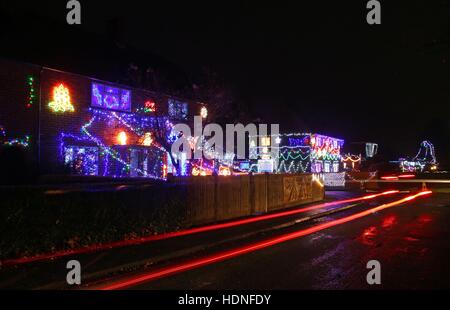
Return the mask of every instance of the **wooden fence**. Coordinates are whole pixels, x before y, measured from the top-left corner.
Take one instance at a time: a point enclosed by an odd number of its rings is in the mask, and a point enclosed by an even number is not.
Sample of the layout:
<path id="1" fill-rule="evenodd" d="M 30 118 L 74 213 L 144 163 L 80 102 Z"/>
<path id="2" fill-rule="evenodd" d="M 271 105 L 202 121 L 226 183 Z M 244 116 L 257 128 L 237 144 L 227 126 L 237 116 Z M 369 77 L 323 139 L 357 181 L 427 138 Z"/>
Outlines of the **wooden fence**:
<path id="1" fill-rule="evenodd" d="M 232 219 L 255 214 L 260 214 L 294 206 L 324 200 L 324 186 L 310 174 L 259 174 L 257 175 L 248 175 L 224 177 L 213 176 L 180 178 L 171 178 L 170 182 L 180 186 L 185 190 L 186 200 L 186 221 L 188 226 Z"/>

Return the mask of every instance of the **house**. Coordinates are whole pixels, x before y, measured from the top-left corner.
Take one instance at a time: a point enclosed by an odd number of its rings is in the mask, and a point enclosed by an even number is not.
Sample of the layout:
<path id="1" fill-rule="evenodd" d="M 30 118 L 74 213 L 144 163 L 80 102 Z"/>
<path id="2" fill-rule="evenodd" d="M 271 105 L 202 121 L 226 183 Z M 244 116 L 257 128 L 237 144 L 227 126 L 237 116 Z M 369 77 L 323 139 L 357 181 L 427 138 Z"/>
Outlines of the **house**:
<path id="1" fill-rule="evenodd" d="M 319 134 L 305 133 L 289 133 L 285 134 L 262 136 L 256 136 L 250 137 L 250 158 L 257 162 L 257 168 L 262 166 L 266 168 L 264 172 L 270 172 L 270 166 L 273 167 L 272 172 L 281 173 L 336 173 L 341 171 L 341 151 L 344 144 L 344 140 L 331 137 Z"/>
<path id="2" fill-rule="evenodd" d="M 65 72 L 41 66 L 0 59 L 0 126 L 2 130 L 2 144 L 18 145 L 30 150 L 39 166 L 41 173 L 48 174 L 57 174 L 66 173 L 87 176 L 122 177 L 144 177 L 163 180 L 173 167 L 167 152 L 167 145 L 161 139 L 171 139 L 171 128 L 175 122 L 190 122 L 194 114 L 199 115 L 204 106 L 196 102 L 142 89 L 138 89 L 77 74 Z"/>

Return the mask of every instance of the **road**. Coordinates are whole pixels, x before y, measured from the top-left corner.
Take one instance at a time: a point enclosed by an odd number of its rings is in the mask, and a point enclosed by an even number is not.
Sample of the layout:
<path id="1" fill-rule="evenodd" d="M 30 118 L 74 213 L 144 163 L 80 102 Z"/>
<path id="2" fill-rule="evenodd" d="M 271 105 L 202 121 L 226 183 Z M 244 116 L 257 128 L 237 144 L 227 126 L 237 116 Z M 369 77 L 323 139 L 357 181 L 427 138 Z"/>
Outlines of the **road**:
<path id="1" fill-rule="evenodd" d="M 204 266 L 166 277 L 128 287 L 132 289 L 260 289 L 395 289 L 450 288 L 450 226 L 450 194 L 435 194 L 431 197 L 419 199 L 352 221 L 305 236 L 224 261 Z M 310 222 L 290 227 L 283 231 L 271 233 L 261 239 L 270 238 L 273 233 L 277 235 L 293 232 L 348 216 L 360 210 L 358 208 L 316 219 Z M 382 283 L 378 286 L 371 286 L 367 284 L 366 276 L 368 272 L 366 265 L 370 260 L 378 260 L 381 264 Z M 135 276 L 113 281 L 113 283 L 121 283 L 147 274 L 138 272 Z"/>
<path id="2" fill-rule="evenodd" d="M 218 230 L 210 231 L 154 242 L 91 253 L 76 255 L 8 268 L 0 273 L 0 288 L 69 288 L 64 282 L 66 273 L 65 264 L 69 259 L 78 259 L 83 265 L 83 288 L 94 289 L 181 289 L 388 289 L 450 288 L 450 224 L 450 194 L 438 193 L 408 201 L 401 200 L 413 193 L 398 193 L 324 207 L 314 210 Z M 368 286 L 366 279 L 367 272 L 366 263 L 371 260 L 378 260 L 381 264 L 382 285 Z M 361 197 L 361 193 L 336 192 L 328 194 L 328 199 L 333 201 Z M 340 223 L 336 222 L 393 202 L 400 202 L 382 210 Z M 277 240 L 283 236 L 289 236 L 300 232 L 306 234 L 281 242 L 274 242 L 267 245 L 267 240 Z M 317 230 L 332 222 L 332 226 Z M 301 210 L 304 206 L 293 210 Z"/>

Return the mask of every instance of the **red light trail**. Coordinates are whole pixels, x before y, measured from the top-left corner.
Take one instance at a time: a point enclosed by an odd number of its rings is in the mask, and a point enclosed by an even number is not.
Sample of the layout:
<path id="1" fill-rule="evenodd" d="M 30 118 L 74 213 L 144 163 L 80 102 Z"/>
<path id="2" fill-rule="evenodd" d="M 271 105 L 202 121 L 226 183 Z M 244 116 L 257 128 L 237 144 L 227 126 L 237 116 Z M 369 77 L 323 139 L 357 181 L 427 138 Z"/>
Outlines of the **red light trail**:
<path id="1" fill-rule="evenodd" d="M 158 235 L 154 235 L 145 237 L 102 244 L 97 244 L 86 247 L 70 250 L 66 250 L 57 252 L 38 255 L 30 257 L 24 257 L 15 259 L 11 259 L 1 262 L 1 266 L 10 266 L 46 260 L 50 260 L 72 255 L 76 255 L 89 253 L 104 250 L 142 244 L 162 240 L 194 234 L 222 229 L 229 228 L 261 221 L 283 217 L 302 213 L 318 209 L 341 204 L 363 201 L 383 196 L 400 193 L 397 189 L 385 192 L 348 199 L 319 204 L 303 208 L 275 213 L 234 221 L 189 229 Z"/>
<path id="2" fill-rule="evenodd" d="M 394 176 L 385 176 L 380 178 L 383 180 L 398 180 L 398 177 Z"/>
<path id="3" fill-rule="evenodd" d="M 250 245 L 241 247 L 188 262 L 154 271 L 145 274 L 104 286 L 99 288 L 101 290 L 114 290 L 123 289 L 171 275 L 229 259 L 262 249 L 314 233 L 331 227 L 339 225 L 367 216 L 376 212 L 408 202 L 422 196 L 430 195 L 432 191 L 423 191 L 396 201 L 388 203 L 339 219 L 328 222 L 270 239 Z"/>
<path id="4" fill-rule="evenodd" d="M 414 174 L 400 174 L 402 175 L 394 176 L 385 176 L 381 177 L 381 180 L 393 181 L 401 179 L 412 179 L 416 177 Z"/>
<path id="5" fill-rule="evenodd" d="M 413 174 L 405 174 L 403 175 L 399 175 L 398 178 L 407 179 L 415 178 L 416 176 Z"/>

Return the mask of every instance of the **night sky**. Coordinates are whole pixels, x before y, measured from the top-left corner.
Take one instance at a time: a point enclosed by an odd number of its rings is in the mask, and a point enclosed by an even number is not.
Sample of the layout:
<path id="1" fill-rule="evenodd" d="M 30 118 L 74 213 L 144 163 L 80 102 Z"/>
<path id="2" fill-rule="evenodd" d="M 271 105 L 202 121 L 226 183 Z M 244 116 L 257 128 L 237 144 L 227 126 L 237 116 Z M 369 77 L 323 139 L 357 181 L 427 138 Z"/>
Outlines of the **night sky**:
<path id="1" fill-rule="evenodd" d="M 352 141 L 371 141 L 380 143 L 381 151 L 391 159 L 415 154 L 421 141 L 426 138 L 435 144 L 438 158 L 442 163 L 449 157 L 450 121 L 450 1 L 382 1 L 382 25 L 369 26 L 366 22 L 366 0 L 353 1 L 317 1 L 316 6 L 304 5 L 302 1 L 271 2 L 249 1 L 144 1 L 117 1 L 116 5 L 107 1 L 82 1 L 82 29 L 101 35 L 106 35 L 108 20 L 117 19 L 120 40 L 138 49 L 153 52 L 181 66 L 187 71 L 209 66 L 235 87 L 243 103 L 267 122 L 280 123 L 282 131 L 315 131 Z M 33 4 L 8 4 L 4 7 L 20 21 L 23 11 L 30 8 L 34 13 L 65 23 L 65 1 L 50 2 L 41 1 Z"/>

